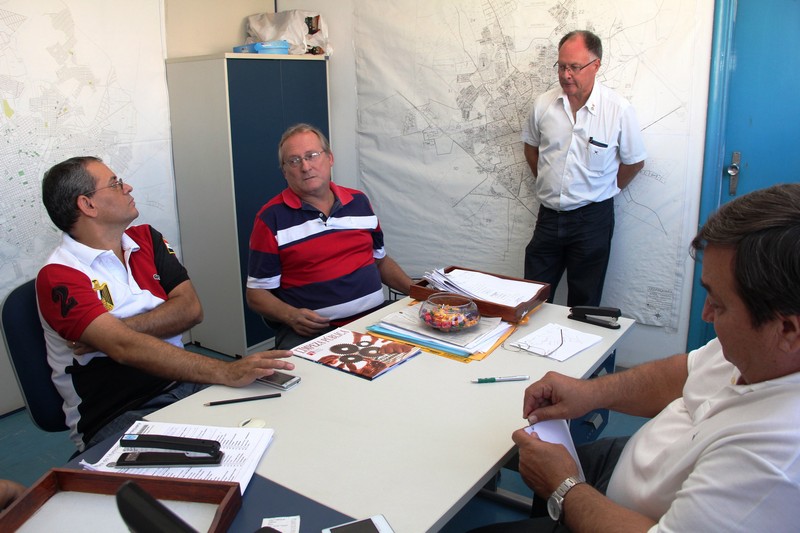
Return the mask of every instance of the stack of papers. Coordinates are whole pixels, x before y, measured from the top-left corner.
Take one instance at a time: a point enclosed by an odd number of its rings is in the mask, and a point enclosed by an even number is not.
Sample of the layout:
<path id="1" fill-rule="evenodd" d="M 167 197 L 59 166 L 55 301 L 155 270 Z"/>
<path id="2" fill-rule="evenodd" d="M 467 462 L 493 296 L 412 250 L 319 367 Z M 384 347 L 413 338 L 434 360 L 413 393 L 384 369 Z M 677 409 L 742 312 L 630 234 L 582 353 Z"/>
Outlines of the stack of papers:
<path id="1" fill-rule="evenodd" d="M 390 314 L 382 318 L 378 324 L 366 328 L 372 332 L 381 334 L 422 346 L 460 356 L 467 357 L 473 354 L 490 350 L 501 336 L 514 326 L 498 317 L 482 317 L 478 324 L 465 330 L 449 332 L 442 332 L 427 325 L 419 318 L 420 302 L 398 311 Z"/>
<path id="2" fill-rule="evenodd" d="M 525 281 L 509 280 L 480 272 L 458 269 L 445 273 L 443 269 L 437 269 L 431 272 L 426 272 L 422 279 L 427 280 L 429 285 L 437 290 L 456 293 L 476 299 L 511 307 L 515 307 L 534 298 L 544 285 Z"/>
<path id="3" fill-rule="evenodd" d="M 81 460 L 82 468 L 93 471 L 206 480 L 238 482 L 243 494 L 256 468 L 273 437 L 274 430 L 265 428 L 256 428 L 222 427 L 138 421 L 127 430 L 125 434 L 147 434 L 175 436 L 219 441 L 224 454 L 221 464 L 209 466 L 186 466 L 118 468 L 114 465 L 121 454 L 127 452 L 146 451 L 145 449 L 128 447 L 123 449 L 118 442 L 96 463 L 91 464 Z"/>

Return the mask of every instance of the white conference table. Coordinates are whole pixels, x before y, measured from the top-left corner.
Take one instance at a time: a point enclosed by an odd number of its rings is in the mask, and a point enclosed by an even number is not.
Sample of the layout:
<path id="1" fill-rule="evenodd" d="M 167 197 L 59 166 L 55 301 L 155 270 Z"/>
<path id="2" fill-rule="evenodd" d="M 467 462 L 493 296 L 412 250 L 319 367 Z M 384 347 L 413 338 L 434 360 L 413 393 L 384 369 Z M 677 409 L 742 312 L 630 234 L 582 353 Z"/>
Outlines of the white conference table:
<path id="1" fill-rule="evenodd" d="M 294 374 L 302 377 L 301 383 L 280 398 L 211 407 L 202 406 L 207 401 L 250 396 L 272 390 L 257 384 L 238 389 L 215 385 L 146 417 L 150 420 L 163 422 L 234 426 L 249 418 L 263 419 L 276 434 L 255 473 L 356 519 L 383 513 L 396 533 L 413 533 L 438 530 L 464 506 L 515 452 L 510 433 L 527 424 L 522 417 L 523 390 L 551 369 L 580 379 L 590 376 L 634 322 L 628 318 L 619 319 L 620 329 L 614 330 L 567 319 L 569 308 L 545 303 L 508 340 L 519 338 L 550 322 L 602 336 L 603 341 L 563 362 L 499 348 L 482 361 L 463 363 L 425 352 L 372 381 L 296 357 Z M 406 298 L 348 325 L 349 329 L 360 331 L 410 302 Z M 469 382 L 477 377 L 529 374 L 531 381 L 478 384 Z"/>

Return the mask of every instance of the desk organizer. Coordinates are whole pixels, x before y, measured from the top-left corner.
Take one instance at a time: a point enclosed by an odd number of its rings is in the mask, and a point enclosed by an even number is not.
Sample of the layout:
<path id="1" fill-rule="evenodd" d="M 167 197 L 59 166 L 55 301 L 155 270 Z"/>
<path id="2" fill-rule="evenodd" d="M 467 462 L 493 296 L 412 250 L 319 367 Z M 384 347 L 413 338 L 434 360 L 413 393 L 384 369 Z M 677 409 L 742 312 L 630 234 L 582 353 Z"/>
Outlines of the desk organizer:
<path id="1" fill-rule="evenodd" d="M 228 530 L 241 506 L 242 497 L 238 483 L 149 476 L 135 476 L 129 475 L 54 468 L 43 476 L 9 507 L 0 514 L 0 531 L 16 531 L 57 493 L 62 491 L 109 495 L 115 495 L 120 486 L 126 481 L 132 480 L 156 499 L 216 504 L 218 508 L 208 532 L 222 533 Z"/>
<path id="2" fill-rule="evenodd" d="M 517 323 L 530 311 L 546 301 L 550 294 L 550 284 L 490 273 L 458 266 L 449 266 L 444 269 L 446 274 L 456 269 L 484 273 L 498 278 L 543 285 L 534 297 L 513 307 L 507 306 L 484 300 L 474 299 L 482 316 L 499 317 L 510 323 Z M 409 296 L 415 300 L 424 301 L 430 296 L 440 291 L 430 287 L 427 280 L 423 279 L 411 286 Z"/>

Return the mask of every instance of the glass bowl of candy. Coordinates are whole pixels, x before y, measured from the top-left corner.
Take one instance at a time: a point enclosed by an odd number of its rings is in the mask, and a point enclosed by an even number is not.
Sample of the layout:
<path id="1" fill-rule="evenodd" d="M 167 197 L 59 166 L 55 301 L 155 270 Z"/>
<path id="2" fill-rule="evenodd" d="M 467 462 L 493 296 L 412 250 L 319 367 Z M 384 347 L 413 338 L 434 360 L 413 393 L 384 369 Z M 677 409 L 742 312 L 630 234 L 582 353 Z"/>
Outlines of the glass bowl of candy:
<path id="1" fill-rule="evenodd" d="M 452 293 L 437 293 L 430 296 L 426 301 L 421 304 L 419 315 L 422 321 L 434 328 L 444 332 L 453 332 L 465 330 L 478 324 L 480 316 L 477 306 L 470 298 Z"/>

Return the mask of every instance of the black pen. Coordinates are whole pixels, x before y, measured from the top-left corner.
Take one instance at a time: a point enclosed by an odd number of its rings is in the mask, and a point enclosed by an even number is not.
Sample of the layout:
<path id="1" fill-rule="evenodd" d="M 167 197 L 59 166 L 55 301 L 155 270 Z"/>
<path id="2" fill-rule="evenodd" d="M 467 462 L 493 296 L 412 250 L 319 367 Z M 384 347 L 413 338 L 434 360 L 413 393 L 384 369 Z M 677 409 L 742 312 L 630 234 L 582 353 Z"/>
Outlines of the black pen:
<path id="1" fill-rule="evenodd" d="M 213 406 L 236 403 L 280 397 L 282 393 L 275 393 L 269 394 L 256 396 L 239 398 L 235 399 L 222 400 L 209 402 L 204 404 L 206 406 Z"/>

